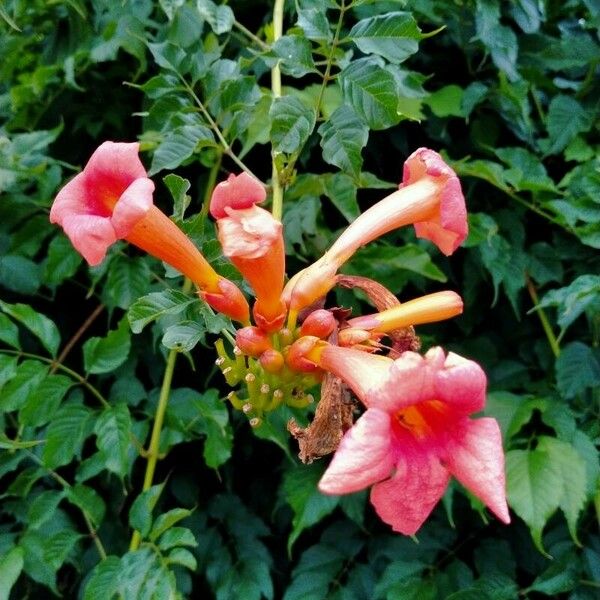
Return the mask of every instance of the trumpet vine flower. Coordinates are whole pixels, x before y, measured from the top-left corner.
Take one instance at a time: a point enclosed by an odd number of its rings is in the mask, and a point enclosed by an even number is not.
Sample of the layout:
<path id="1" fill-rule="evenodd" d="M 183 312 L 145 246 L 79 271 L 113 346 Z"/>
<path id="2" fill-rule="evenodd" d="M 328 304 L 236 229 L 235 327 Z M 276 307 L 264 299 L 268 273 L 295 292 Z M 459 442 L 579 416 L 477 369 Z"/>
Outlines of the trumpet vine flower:
<path id="1" fill-rule="evenodd" d="M 403 179 L 398 189 L 359 216 L 341 235 L 326 253 L 315 263 L 299 273 L 288 282 L 284 292 L 284 298 L 292 311 L 298 311 L 314 302 L 329 291 L 335 284 L 335 275 L 340 267 L 362 246 L 391 231 L 406 225 L 413 224 L 418 237 L 429 239 L 446 255 L 451 255 L 464 240 L 468 232 L 465 203 L 458 177 L 437 152 L 426 148 L 420 148 L 407 159 L 404 166 Z"/>
<path id="2" fill-rule="evenodd" d="M 225 257 L 228 257 L 252 287 L 257 297 L 253 312 L 256 321 L 265 331 L 275 331 L 281 328 L 286 315 L 286 308 L 281 299 L 285 274 L 285 252 L 281 222 L 277 220 L 267 211 L 255 205 L 265 200 L 266 195 L 264 186 L 245 172 L 237 176 L 231 175 L 228 180 L 217 185 L 212 195 L 210 212 L 217 219 L 218 235 Z"/>
<path id="3" fill-rule="evenodd" d="M 344 436 L 330 464 L 319 483 L 319 489 L 325 494 L 346 494 L 372 486 L 370 499 L 378 515 L 396 531 L 409 535 L 415 534 L 442 496 L 452 475 L 478 498 L 502 521 L 508 523 L 510 519 L 506 502 L 504 464 L 501 435 L 497 422 L 491 418 L 472 419 L 468 416 L 485 408 L 486 376 L 478 364 L 452 353 L 445 355 L 441 348 L 431 348 L 424 357 L 408 351 L 395 360 L 329 344 L 314 338 L 300 338 L 298 352 L 304 359 L 341 378 L 366 406 L 367 410 Z"/>
<path id="4" fill-rule="evenodd" d="M 241 292 L 232 282 L 218 275 L 187 236 L 163 213 L 153 205 L 154 184 L 149 178 L 138 156 L 139 144 L 104 142 L 93 154 L 83 170 L 60 190 L 50 210 L 50 221 L 61 226 L 77 250 L 91 266 L 98 265 L 104 258 L 109 247 L 119 239 L 123 239 L 170 265 L 192 280 L 199 289 L 202 297 L 216 309 L 241 322 L 247 322 L 249 318 L 248 304 Z"/>

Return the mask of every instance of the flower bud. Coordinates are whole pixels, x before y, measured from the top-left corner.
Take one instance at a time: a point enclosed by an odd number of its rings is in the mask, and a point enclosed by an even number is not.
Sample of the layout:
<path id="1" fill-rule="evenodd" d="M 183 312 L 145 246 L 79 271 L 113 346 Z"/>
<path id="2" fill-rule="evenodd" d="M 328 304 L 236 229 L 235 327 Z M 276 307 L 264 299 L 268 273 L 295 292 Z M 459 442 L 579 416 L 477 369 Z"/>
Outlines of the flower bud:
<path id="1" fill-rule="evenodd" d="M 293 370 L 303 372 L 310 372 L 314 371 L 318 368 L 316 363 L 306 357 L 315 347 L 320 342 L 319 338 L 312 336 L 305 336 L 300 338 L 289 347 L 286 357 L 286 364 Z"/>
<path id="2" fill-rule="evenodd" d="M 268 349 L 261 354 L 259 359 L 260 363 L 264 370 L 270 373 L 275 373 L 279 372 L 282 368 L 284 364 L 284 358 L 282 354 L 276 350 L 272 349 Z"/>
<path id="3" fill-rule="evenodd" d="M 300 336 L 315 336 L 322 339 L 326 339 L 336 327 L 336 319 L 330 311 L 323 309 L 318 309 L 308 315 L 302 324 L 300 330 Z"/>
<path id="4" fill-rule="evenodd" d="M 239 348 L 245 355 L 253 357 L 258 357 L 267 350 L 272 348 L 271 342 L 267 334 L 256 326 L 249 326 L 238 330 L 236 333 L 236 343 Z"/>

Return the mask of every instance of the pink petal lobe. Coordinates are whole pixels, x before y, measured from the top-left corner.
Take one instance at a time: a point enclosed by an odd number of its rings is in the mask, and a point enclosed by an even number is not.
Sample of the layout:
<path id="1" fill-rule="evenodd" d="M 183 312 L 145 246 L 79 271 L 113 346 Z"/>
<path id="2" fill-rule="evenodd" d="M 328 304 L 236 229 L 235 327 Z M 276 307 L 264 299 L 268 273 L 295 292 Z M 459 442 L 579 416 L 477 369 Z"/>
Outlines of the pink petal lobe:
<path id="1" fill-rule="evenodd" d="M 216 219 L 220 219 L 227 216 L 226 207 L 234 209 L 244 209 L 252 207 L 254 204 L 263 202 L 266 198 L 266 191 L 264 185 L 259 181 L 244 171 L 239 175 L 231 174 L 226 181 L 219 183 L 215 188 L 212 195 L 210 205 L 210 213 Z"/>
<path id="2" fill-rule="evenodd" d="M 476 420 L 464 419 L 449 433 L 449 437 L 446 447 L 446 464 L 453 476 L 483 502 L 503 523 L 510 523 L 510 518 L 506 501 L 504 459 L 500 429 L 495 419 L 489 418 L 481 418 Z"/>
<path id="3" fill-rule="evenodd" d="M 435 384 L 435 394 L 438 399 L 449 405 L 457 416 L 465 416 L 482 410 L 485 405 L 487 379 L 483 370 L 476 362 L 464 358 L 450 351 L 442 368 L 437 374 Z"/>
<path id="4" fill-rule="evenodd" d="M 385 412 L 375 409 L 369 409 L 359 418 L 352 428 L 348 430 L 342 439 L 332 461 L 319 482 L 320 491 L 327 494 L 343 494 L 350 493 L 360 490 L 389 476 L 393 468 L 393 456 L 390 446 L 390 416 Z"/>
<path id="5" fill-rule="evenodd" d="M 58 193 L 54 201 L 50 211 L 50 222 L 63 225 L 63 220 L 67 217 L 80 214 L 93 214 L 93 207 L 88 205 L 87 200 L 87 194 L 85 182 L 85 173 L 79 173 L 62 188 Z M 108 216 L 109 211 L 105 210 L 103 216 Z"/>
<path id="6" fill-rule="evenodd" d="M 84 170 L 90 184 L 98 183 L 102 186 L 106 185 L 120 190 L 118 196 L 136 179 L 148 177 L 146 171 L 139 157 L 139 142 L 128 143 L 107 141 L 101 144 L 91 156 Z"/>
<path id="7" fill-rule="evenodd" d="M 396 467 L 396 472 L 392 478 L 377 484 L 372 488 L 370 499 L 379 517 L 396 531 L 406 535 L 412 535 L 416 533 L 442 496 L 448 484 L 450 475 L 441 463 L 433 450 L 417 445 L 407 436 L 403 442 L 396 440 L 395 449 L 399 457 Z"/>
<path id="8" fill-rule="evenodd" d="M 118 238 L 125 238 L 133 228 L 148 212 L 153 204 L 153 192 L 155 188 L 154 183 L 149 179 L 146 177 L 134 180 L 123 193 L 115 205 L 111 219 L 113 225 Z"/>
<path id="9" fill-rule="evenodd" d="M 117 239 L 113 226 L 109 218 L 96 215 L 75 214 L 71 214 L 62 218 L 62 226 L 74 247 L 92 267 L 99 264 L 104 258 L 108 249 Z"/>

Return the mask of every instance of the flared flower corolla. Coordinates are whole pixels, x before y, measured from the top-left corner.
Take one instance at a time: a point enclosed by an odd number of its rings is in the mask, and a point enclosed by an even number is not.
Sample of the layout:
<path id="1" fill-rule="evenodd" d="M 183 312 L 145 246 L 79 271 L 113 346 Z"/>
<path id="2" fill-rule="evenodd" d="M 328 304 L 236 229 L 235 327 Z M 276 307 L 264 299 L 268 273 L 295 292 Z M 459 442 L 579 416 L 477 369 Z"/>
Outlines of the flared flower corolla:
<path id="1" fill-rule="evenodd" d="M 265 199 L 265 192 L 262 184 L 245 173 L 237 176 L 230 176 L 228 180 L 217 185 L 211 199 L 211 214 L 217 218 L 218 236 L 224 255 L 228 257 L 252 287 L 256 296 L 256 301 L 253 311 L 257 324 L 267 331 L 272 331 L 280 328 L 285 317 L 286 308 L 281 299 L 285 272 L 285 253 L 282 228 L 282 224 L 267 211 L 254 204 Z"/>
<path id="2" fill-rule="evenodd" d="M 442 496 L 452 475 L 478 498 L 502 521 L 508 523 L 510 519 L 506 502 L 504 464 L 501 435 L 497 422 L 491 418 L 470 419 L 469 415 L 483 409 L 485 401 L 486 377 L 480 366 L 451 352 L 446 356 L 441 348 L 432 348 L 424 357 L 412 352 L 406 352 L 396 360 L 330 345 L 314 338 L 312 349 L 305 352 L 305 359 L 334 374 L 348 384 L 368 409 L 344 436 L 330 464 L 319 483 L 319 489 L 325 494 L 347 494 L 372 486 L 370 499 L 378 515 L 396 531 L 408 535 L 416 533 Z M 304 341 L 304 351 L 311 345 Z"/>
<path id="3" fill-rule="evenodd" d="M 465 203 L 458 177 L 437 152 L 426 148 L 420 148 L 413 153 L 404 164 L 403 180 L 398 189 L 359 216 L 341 235 L 323 257 L 291 279 L 284 290 L 284 299 L 293 311 L 297 311 L 311 304 L 330 290 L 335 284 L 335 275 L 340 267 L 362 246 L 391 231 L 412 223 L 418 237 L 429 239 L 446 255 L 452 254 L 465 238 L 468 232 Z"/>
<path id="4" fill-rule="evenodd" d="M 445 320 L 461 314 L 463 310 L 463 302 L 459 295 L 451 291 L 442 291 L 411 300 L 375 314 L 359 316 L 348 321 L 348 327 L 365 330 L 372 330 L 385 333 L 397 329 Z"/>
<path id="5" fill-rule="evenodd" d="M 93 154 L 82 172 L 76 176 L 59 191 L 50 212 L 50 221 L 61 225 L 75 248 L 91 266 L 98 265 L 104 258 L 109 247 L 119 239 L 124 239 L 173 267 L 188 277 L 196 284 L 205 300 L 215 308 L 241 322 L 247 322 L 249 318 L 248 304 L 241 292 L 233 283 L 217 274 L 191 241 L 172 221 L 153 204 L 154 184 L 148 177 L 138 155 L 139 144 L 104 142 Z"/>

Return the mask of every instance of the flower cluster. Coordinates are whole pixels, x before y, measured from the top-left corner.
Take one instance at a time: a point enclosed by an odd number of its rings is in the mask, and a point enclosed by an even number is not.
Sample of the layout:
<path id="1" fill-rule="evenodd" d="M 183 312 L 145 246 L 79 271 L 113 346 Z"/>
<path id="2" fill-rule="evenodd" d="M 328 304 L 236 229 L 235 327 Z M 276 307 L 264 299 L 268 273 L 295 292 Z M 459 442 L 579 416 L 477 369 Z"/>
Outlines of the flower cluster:
<path id="1" fill-rule="evenodd" d="M 322 381 L 322 394 L 313 423 L 305 430 L 290 422 L 289 429 L 300 442 L 302 459 L 308 460 L 336 451 L 318 486 L 326 494 L 346 494 L 371 486 L 371 501 L 381 519 L 403 534 L 415 534 L 443 494 L 452 475 L 506 522 L 510 521 L 505 497 L 504 464 L 500 431 L 494 418 L 469 418 L 485 406 L 486 376 L 476 363 L 434 347 L 422 357 L 413 326 L 451 318 L 463 312 L 462 299 L 455 293 L 447 290 L 401 303 L 386 289 L 370 279 L 340 275 L 339 270 L 359 248 L 386 233 L 403 226 L 414 225 L 417 236 L 432 241 L 446 255 L 452 254 L 467 235 L 466 209 L 458 177 L 436 152 L 421 147 L 407 159 L 400 188 L 357 217 L 320 259 L 285 282 L 285 256 L 282 224 L 259 205 L 268 197 L 264 185 L 246 173 L 231 176 L 216 186 L 210 204 L 223 253 L 236 267 L 255 293 L 252 311 L 238 286 L 216 272 L 184 233 L 152 203 L 154 187 L 138 157 L 138 144 L 105 142 L 97 149 L 83 171 L 60 191 L 51 210 L 50 221 L 60 224 L 76 248 L 92 266 L 102 261 L 110 244 L 122 238 L 176 268 L 196 285 L 199 294 L 209 305 L 239 323 L 233 348 L 228 351 L 223 340 L 217 340 L 217 363 L 229 385 L 243 388 L 227 395 L 232 405 L 246 414 L 252 426 L 259 427 L 265 414 L 283 404 L 303 408 L 314 400 L 307 390 Z M 349 319 L 349 311 L 323 308 L 325 295 L 337 285 L 363 289 L 378 312 Z M 354 406 L 340 399 L 352 391 L 364 409 L 354 424 Z M 384 337 L 393 342 L 385 355 Z"/>

